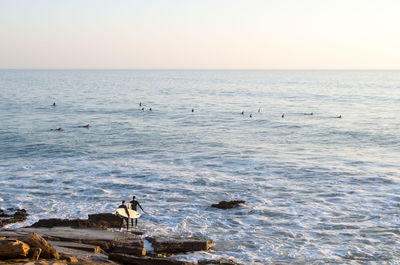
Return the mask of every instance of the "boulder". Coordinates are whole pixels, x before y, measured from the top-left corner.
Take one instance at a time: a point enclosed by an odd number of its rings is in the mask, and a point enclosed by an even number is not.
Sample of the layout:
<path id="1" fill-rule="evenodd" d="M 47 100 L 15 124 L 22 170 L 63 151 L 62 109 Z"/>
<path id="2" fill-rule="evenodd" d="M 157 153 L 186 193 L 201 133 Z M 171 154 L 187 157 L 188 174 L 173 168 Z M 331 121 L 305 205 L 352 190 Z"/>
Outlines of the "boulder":
<path id="1" fill-rule="evenodd" d="M 37 233 L 33 232 L 27 237 L 23 240 L 26 243 L 33 247 L 41 248 L 42 250 L 41 257 L 48 259 L 59 259 L 59 254 L 56 249 Z"/>
<path id="2" fill-rule="evenodd" d="M 173 260 L 174 259 L 165 258 L 143 257 L 139 257 L 123 254 L 115 253 L 111 253 L 109 256 L 109 260 L 115 261 L 121 263 L 121 264 L 138 265 L 196 265 L 193 263 L 188 262 Z"/>
<path id="3" fill-rule="evenodd" d="M 0 258 L 25 258 L 28 254 L 30 249 L 29 245 L 21 241 L 17 240 L 0 240 Z"/>
<path id="4" fill-rule="evenodd" d="M 159 241 L 153 238 L 145 238 L 150 242 L 151 242 L 154 249 L 154 252 L 159 253 L 170 253 L 172 254 L 177 253 L 181 253 L 197 251 L 205 251 L 207 250 L 215 244 L 212 240 L 198 240 L 176 241 Z"/>
<path id="5" fill-rule="evenodd" d="M 231 201 L 221 201 L 217 204 L 212 204 L 211 207 L 222 209 L 228 209 L 235 208 L 240 206 L 240 204 L 244 204 L 246 202 L 242 200 L 233 200 Z"/>

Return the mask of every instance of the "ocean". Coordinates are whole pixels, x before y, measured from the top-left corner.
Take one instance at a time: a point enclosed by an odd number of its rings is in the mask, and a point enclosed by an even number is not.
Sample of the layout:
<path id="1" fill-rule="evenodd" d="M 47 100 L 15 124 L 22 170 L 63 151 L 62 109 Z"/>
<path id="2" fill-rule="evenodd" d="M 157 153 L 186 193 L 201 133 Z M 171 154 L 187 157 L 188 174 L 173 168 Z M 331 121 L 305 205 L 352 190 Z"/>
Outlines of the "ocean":
<path id="1" fill-rule="evenodd" d="M 0 70 L 0 208 L 15 207 L 25 208 L 30 215 L 28 221 L 14 226 L 29 225 L 42 218 L 86 218 L 89 213 L 113 212 L 123 199 L 129 201 L 134 194 L 148 214 L 139 218 L 139 226 L 149 234 L 177 238 L 212 238 L 216 244 L 211 253 L 201 252 L 178 256 L 181 260 L 195 261 L 199 259 L 225 257 L 244 264 L 400 264 L 400 71 L 224 70 Z M 209 206 L 223 200 L 246 200 L 242 207 L 229 210 L 216 209 Z M 90 123 L 90 128 L 79 127 Z"/>

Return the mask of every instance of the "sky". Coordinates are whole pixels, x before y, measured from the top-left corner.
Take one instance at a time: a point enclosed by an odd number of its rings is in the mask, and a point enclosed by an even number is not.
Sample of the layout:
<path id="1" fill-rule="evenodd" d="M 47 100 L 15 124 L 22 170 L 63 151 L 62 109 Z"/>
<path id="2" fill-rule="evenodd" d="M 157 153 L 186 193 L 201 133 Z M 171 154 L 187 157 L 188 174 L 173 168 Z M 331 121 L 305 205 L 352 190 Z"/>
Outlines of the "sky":
<path id="1" fill-rule="evenodd" d="M 400 0 L 139 0 L 0 0 L 0 69 L 7 69 L 400 69 Z"/>

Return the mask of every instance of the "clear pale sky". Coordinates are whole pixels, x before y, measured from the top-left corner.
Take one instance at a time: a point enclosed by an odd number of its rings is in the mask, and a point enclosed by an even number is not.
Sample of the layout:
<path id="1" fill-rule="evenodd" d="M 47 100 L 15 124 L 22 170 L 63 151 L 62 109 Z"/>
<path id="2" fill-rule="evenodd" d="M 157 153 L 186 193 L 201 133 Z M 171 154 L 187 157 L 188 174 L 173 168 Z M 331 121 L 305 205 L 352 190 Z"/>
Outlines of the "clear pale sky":
<path id="1" fill-rule="evenodd" d="M 122 69 L 400 69 L 400 0 L 395 0 L 144 0 L 136 1 L 130 0 L 0 0 L 0 68 Z"/>

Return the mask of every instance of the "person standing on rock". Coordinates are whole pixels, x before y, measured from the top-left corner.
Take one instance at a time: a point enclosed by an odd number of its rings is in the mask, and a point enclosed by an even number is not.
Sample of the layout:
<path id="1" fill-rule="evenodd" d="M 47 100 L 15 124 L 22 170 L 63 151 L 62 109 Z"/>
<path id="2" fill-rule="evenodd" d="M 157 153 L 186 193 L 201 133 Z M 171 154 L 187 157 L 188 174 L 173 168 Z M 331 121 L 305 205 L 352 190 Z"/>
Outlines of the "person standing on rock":
<path id="1" fill-rule="evenodd" d="M 131 201 L 130 202 L 130 209 L 137 211 L 137 206 L 139 206 L 143 212 L 145 212 L 140 204 L 136 199 L 136 196 L 133 196 Z M 135 228 L 138 228 L 138 218 L 134 218 L 135 220 Z M 133 228 L 133 217 L 131 220 L 132 226 Z"/>
<path id="2" fill-rule="evenodd" d="M 123 221 L 125 220 L 126 222 L 127 227 L 127 231 L 129 231 L 129 217 L 130 217 L 128 209 L 125 203 L 126 203 L 125 200 L 123 200 L 121 205 L 117 208 L 124 208 L 128 217 L 128 218 L 120 216 L 121 220 L 120 225 L 120 232 L 122 232 Z"/>

